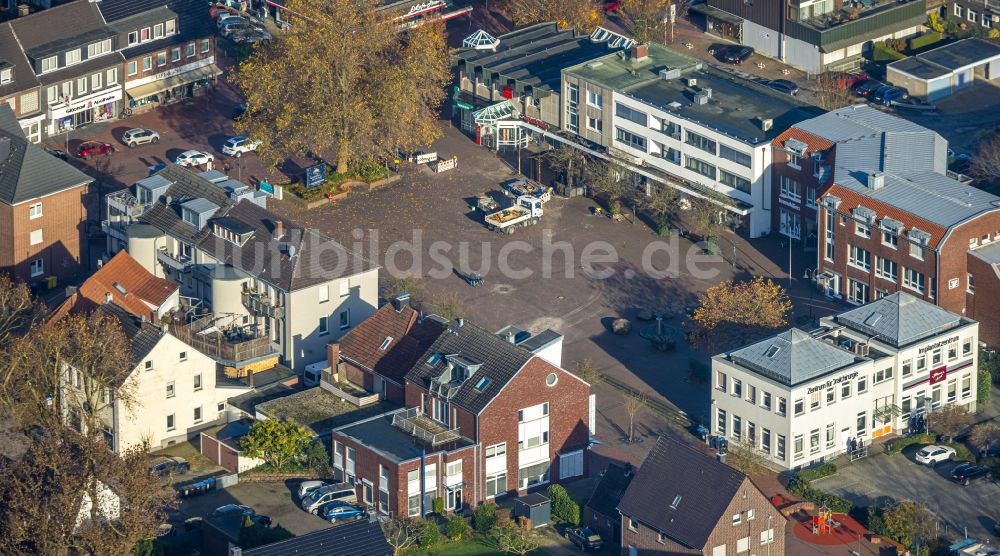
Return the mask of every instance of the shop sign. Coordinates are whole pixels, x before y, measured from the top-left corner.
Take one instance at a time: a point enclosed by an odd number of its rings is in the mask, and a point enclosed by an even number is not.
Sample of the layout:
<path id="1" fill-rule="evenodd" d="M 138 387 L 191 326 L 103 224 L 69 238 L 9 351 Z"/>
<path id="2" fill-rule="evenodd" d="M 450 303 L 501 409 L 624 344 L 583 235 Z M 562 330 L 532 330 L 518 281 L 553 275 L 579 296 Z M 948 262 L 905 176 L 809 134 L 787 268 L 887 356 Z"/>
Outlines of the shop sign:
<path id="1" fill-rule="evenodd" d="M 473 110 L 474 108 L 472 105 L 458 100 L 457 99 L 453 99 L 453 105 L 461 109 L 469 110 Z"/>
<path id="2" fill-rule="evenodd" d="M 52 119 L 58 119 L 75 114 L 94 107 L 120 100 L 122 97 L 120 88 L 110 92 L 105 92 L 99 95 L 89 98 L 83 99 L 62 108 L 53 110 L 52 115 Z"/>
<path id="3" fill-rule="evenodd" d="M 526 116 L 522 116 L 522 120 L 528 123 L 536 126 L 546 131 L 549 127 L 549 124 L 546 123 L 537 119 Z"/>
<path id="4" fill-rule="evenodd" d="M 437 160 L 438 156 L 437 152 L 433 152 L 431 153 L 417 154 L 414 159 L 416 164 L 423 164 L 433 162 Z"/>
<path id="5" fill-rule="evenodd" d="M 409 8 L 407 16 L 415 15 L 433 9 L 442 7 L 446 4 L 444 0 L 428 0 L 427 2 L 419 3 L 414 5 Z"/>
<path id="6" fill-rule="evenodd" d="M 141 78 L 127 81 L 126 88 L 131 89 L 149 83 L 166 79 L 203 67 L 216 63 L 213 55 L 190 63 L 163 71 L 151 76 Z"/>
<path id="7" fill-rule="evenodd" d="M 932 369 L 930 372 L 930 384 L 936 384 L 943 381 L 947 378 L 947 367 L 943 366 L 938 368 Z"/>
<path id="8" fill-rule="evenodd" d="M 311 189 L 325 183 L 326 179 L 326 162 L 321 162 L 309 167 L 305 169 L 305 184 L 307 189 Z"/>
<path id="9" fill-rule="evenodd" d="M 959 340 L 959 336 L 954 336 L 929 345 L 919 348 L 919 354 L 923 354 L 927 352 L 946 345 L 948 344 L 957 342 Z"/>
<path id="10" fill-rule="evenodd" d="M 458 159 L 456 155 L 455 157 L 438 161 L 436 171 L 437 173 L 441 173 L 453 169 L 457 166 L 457 161 Z"/>
<path id="11" fill-rule="evenodd" d="M 835 379 L 831 379 L 822 384 L 808 388 L 807 394 L 809 394 L 832 387 L 843 382 L 848 381 L 858 376 L 859 372 L 855 371 L 855 372 L 843 375 Z"/>

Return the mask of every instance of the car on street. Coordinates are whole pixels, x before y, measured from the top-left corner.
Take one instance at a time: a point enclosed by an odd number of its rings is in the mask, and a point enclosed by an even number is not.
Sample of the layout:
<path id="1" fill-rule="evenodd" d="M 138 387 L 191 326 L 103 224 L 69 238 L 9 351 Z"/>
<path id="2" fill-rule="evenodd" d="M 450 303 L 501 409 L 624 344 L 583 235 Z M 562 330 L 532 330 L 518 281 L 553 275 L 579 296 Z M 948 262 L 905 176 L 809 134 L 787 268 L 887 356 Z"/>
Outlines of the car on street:
<path id="1" fill-rule="evenodd" d="M 840 89 L 851 89 L 869 79 L 868 74 L 862 71 L 855 72 L 848 72 L 842 73 L 837 77 L 838 87 Z"/>
<path id="2" fill-rule="evenodd" d="M 872 102 L 888 106 L 893 101 L 901 100 L 907 97 L 908 95 L 907 91 L 901 87 L 889 86 L 885 86 L 877 89 L 868 97 Z"/>
<path id="3" fill-rule="evenodd" d="M 725 49 L 721 54 L 722 61 L 732 64 L 741 64 L 750 58 L 754 53 L 753 47 L 734 45 Z"/>
<path id="4" fill-rule="evenodd" d="M 869 80 L 864 81 L 857 85 L 854 90 L 857 95 L 866 98 L 879 88 L 886 85 L 876 80 L 869 79 Z"/>
<path id="5" fill-rule="evenodd" d="M 934 445 L 930 445 L 924 447 L 917 452 L 915 456 L 916 462 L 930 466 L 940 462 L 946 461 L 956 454 L 955 450 L 947 446 Z"/>
<path id="6" fill-rule="evenodd" d="M 799 88 L 793 81 L 782 79 L 776 79 L 768 82 L 767 85 L 771 89 L 794 96 L 799 92 Z"/>
<path id="7" fill-rule="evenodd" d="M 354 487 L 348 483 L 339 483 L 328 485 L 314 490 L 301 500 L 301 506 L 303 510 L 313 514 L 318 514 L 321 507 L 336 500 L 340 500 L 346 502 L 356 502 L 356 493 Z"/>
<path id="8" fill-rule="evenodd" d="M 238 32 L 248 32 L 253 31 L 262 32 L 266 32 L 265 29 L 247 20 L 241 18 L 239 21 L 233 20 L 227 21 L 220 26 L 220 34 L 224 37 L 228 38 Z"/>
<path id="9" fill-rule="evenodd" d="M 77 153 L 80 158 L 87 159 L 99 155 L 110 155 L 116 151 L 113 145 L 107 143 L 92 141 L 88 141 L 81 144 L 78 149 Z"/>
<path id="10" fill-rule="evenodd" d="M 180 166 L 185 167 L 201 166 L 214 161 L 214 156 L 208 153 L 196 150 L 189 150 L 182 153 L 176 158 L 175 163 Z"/>
<path id="11" fill-rule="evenodd" d="M 601 537 L 595 532 L 589 528 L 570 528 L 563 534 L 567 539 L 575 545 L 579 546 L 581 550 L 601 550 L 603 543 Z"/>
<path id="12" fill-rule="evenodd" d="M 134 128 L 123 133 L 122 138 L 122 142 L 130 148 L 134 148 L 139 145 L 150 144 L 154 144 L 158 142 L 160 138 L 159 134 L 155 131 L 149 129 L 139 128 Z"/>
<path id="13" fill-rule="evenodd" d="M 959 465 L 952 471 L 951 478 L 958 483 L 967 486 L 973 482 L 985 480 L 992 480 L 993 476 L 991 467 L 965 463 Z"/>
<path id="14" fill-rule="evenodd" d="M 238 22 L 244 22 L 248 20 L 236 13 L 228 12 L 230 13 L 224 13 L 218 16 L 216 20 L 217 27 L 220 29 L 225 25 L 229 23 Z"/>
<path id="15" fill-rule="evenodd" d="M 320 514 L 323 518 L 331 523 L 351 519 L 358 519 L 368 514 L 366 510 L 359 506 L 345 502 L 338 501 L 334 501 L 322 507 Z"/>
<path id="16" fill-rule="evenodd" d="M 260 145 L 260 141 L 255 141 L 243 135 L 239 135 L 231 138 L 226 141 L 222 148 L 223 154 L 239 158 L 243 153 L 252 152 Z"/>
<path id="17" fill-rule="evenodd" d="M 163 476 L 169 474 L 182 474 L 187 473 L 190 469 L 190 464 L 185 458 L 172 456 L 161 456 L 152 460 L 149 470 L 150 473 L 157 476 Z"/>
<path id="18" fill-rule="evenodd" d="M 227 504 L 214 510 L 211 517 L 219 517 L 229 515 L 238 515 L 251 518 L 254 522 L 259 523 L 267 527 L 271 525 L 271 519 L 266 516 L 257 515 L 254 509 L 248 506 L 237 504 Z"/>
<path id="19" fill-rule="evenodd" d="M 329 485 L 330 484 L 319 480 L 307 480 L 300 483 L 297 493 L 300 500 L 315 490 Z"/>

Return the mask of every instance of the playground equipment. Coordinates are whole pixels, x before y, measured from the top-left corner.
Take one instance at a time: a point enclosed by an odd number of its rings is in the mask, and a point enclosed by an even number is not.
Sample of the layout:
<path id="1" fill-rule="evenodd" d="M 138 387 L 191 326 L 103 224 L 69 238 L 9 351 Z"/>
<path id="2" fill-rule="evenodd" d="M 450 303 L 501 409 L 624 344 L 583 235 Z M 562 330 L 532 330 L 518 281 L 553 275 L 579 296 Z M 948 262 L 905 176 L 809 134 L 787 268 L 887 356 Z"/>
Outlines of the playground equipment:
<path id="1" fill-rule="evenodd" d="M 818 511 L 817 514 L 812 517 L 812 528 L 813 534 L 818 535 L 824 534 L 829 535 L 832 531 L 832 526 L 834 522 L 832 518 L 832 514 L 829 508 L 825 506 L 821 506 Z"/>

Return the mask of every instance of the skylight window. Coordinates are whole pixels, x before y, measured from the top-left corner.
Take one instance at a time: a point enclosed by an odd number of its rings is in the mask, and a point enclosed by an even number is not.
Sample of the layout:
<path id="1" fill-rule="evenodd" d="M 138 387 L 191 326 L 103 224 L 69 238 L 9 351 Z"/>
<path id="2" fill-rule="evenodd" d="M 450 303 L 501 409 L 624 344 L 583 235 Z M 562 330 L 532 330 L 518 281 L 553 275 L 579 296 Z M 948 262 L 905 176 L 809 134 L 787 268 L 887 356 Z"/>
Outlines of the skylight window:
<path id="1" fill-rule="evenodd" d="M 488 377 L 483 377 L 476 383 L 475 387 L 477 390 L 482 391 L 489 385 L 490 381 Z"/>
<path id="2" fill-rule="evenodd" d="M 765 357 L 771 358 L 775 357 L 779 352 L 781 348 L 779 346 L 773 345 L 769 347 L 765 353 Z"/>
<path id="3" fill-rule="evenodd" d="M 682 498 L 682 496 L 681 495 L 677 495 L 673 501 L 670 506 L 671 509 L 677 509 Z"/>
<path id="4" fill-rule="evenodd" d="M 437 364 L 441 359 L 441 355 L 439 354 L 432 354 L 427 360 L 427 364 L 432 365 L 432 366 Z"/>
<path id="5" fill-rule="evenodd" d="M 124 295 L 127 295 L 127 291 L 123 286 L 116 282 L 112 285 L 118 292 Z"/>
<path id="6" fill-rule="evenodd" d="M 387 336 L 382 343 L 379 348 L 381 351 L 385 351 L 389 345 L 390 345 L 393 340 L 392 336 Z"/>

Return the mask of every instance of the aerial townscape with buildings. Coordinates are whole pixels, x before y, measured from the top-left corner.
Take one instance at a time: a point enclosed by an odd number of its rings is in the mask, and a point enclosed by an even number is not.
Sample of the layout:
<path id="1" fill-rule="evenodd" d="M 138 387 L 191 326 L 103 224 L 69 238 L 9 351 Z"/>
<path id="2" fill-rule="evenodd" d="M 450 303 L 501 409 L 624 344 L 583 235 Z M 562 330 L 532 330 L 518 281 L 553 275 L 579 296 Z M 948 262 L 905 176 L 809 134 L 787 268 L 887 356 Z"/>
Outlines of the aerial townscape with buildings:
<path id="1" fill-rule="evenodd" d="M 1000 556 L 1000 0 L 0 0 L 0 432 L 0 556 L 441 556 L 593 554 L 611 556 Z"/>

